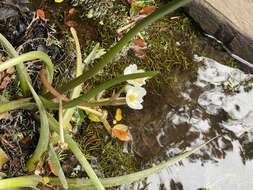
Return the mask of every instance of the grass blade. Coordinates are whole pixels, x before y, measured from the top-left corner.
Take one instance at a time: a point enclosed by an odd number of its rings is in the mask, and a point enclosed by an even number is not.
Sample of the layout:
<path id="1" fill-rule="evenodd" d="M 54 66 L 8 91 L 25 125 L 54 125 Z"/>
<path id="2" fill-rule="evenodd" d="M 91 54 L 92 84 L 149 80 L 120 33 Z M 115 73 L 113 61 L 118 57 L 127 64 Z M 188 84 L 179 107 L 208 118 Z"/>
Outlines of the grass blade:
<path id="1" fill-rule="evenodd" d="M 77 34 L 75 29 L 71 27 L 70 30 L 74 39 L 76 48 L 76 58 L 77 56 L 76 65 L 76 77 L 78 77 L 82 74 L 84 66 L 83 66 L 82 62 L 82 58 L 80 45 Z M 64 129 L 67 124 L 68 124 L 71 119 L 74 112 L 75 112 L 75 107 L 67 109 L 64 113 L 63 118 Z M 82 90 L 82 85 L 80 84 L 74 88 L 70 98 L 72 99 L 77 98 L 80 94 Z"/>
<path id="2" fill-rule="evenodd" d="M 0 39 L 3 44 L 6 48 L 11 57 L 15 57 L 5 62 L 0 65 L 0 72 L 13 66 L 18 65 L 23 65 L 19 69 L 23 69 L 20 74 L 21 79 L 25 82 L 24 83 L 23 85 L 27 85 L 31 92 L 34 98 L 39 110 L 40 114 L 40 119 L 41 125 L 40 132 L 40 136 L 38 144 L 32 156 L 29 160 L 27 164 L 27 168 L 29 172 L 34 170 L 37 163 L 40 159 L 43 153 L 47 150 L 49 139 L 49 128 L 48 121 L 45 108 L 44 107 L 39 97 L 35 91 L 30 83 L 31 80 L 29 76 L 25 67 L 24 68 L 23 62 L 32 60 L 36 59 L 40 59 L 45 63 L 47 68 L 49 81 L 53 81 L 53 76 L 54 68 L 50 58 L 49 59 L 48 55 L 42 52 L 36 51 L 28 53 L 18 56 L 18 54 L 13 47 L 8 41 L 8 40 L 1 35 L 0 34 Z M 10 102 L 2 107 L 4 111 L 4 109 L 11 109 L 16 108 L 20 106 L 25 106 L 29 104 L 29 102 L 24 101 L 20 101 L 17 105 L 13 105 L 13 102 Z M 27 89 L 23 89 L 25 94 L 27 94 Z"/>
<path id="3" fill-rule="evenodd" d="M 83 101 L 88 101 L 93 97 L 94 97 L 102 91 L 128 80 L 139 78 L 152 77 L 156 75 L 158 73 L 156 72 L 145 72 L 143 73 L 130 74 L 128 75 L 123 75 L 107 81 L 94 88 L 88 92 L 88 93 L 81 96 L 64 104 L 64 107 L 71 107 L 76 106 L 82 102 Z"/>
<path id="4" fill-rule="evenodd" d="M 94 104 L 90 102 L 88 102 L 90 98 L 94 97 L 102 91 L 107 89 L 111 87 L 126 81 L 138 78 L 152 77 L 156 75 L 158 73 L 156 72 L 142 72 L 144 73 L 140 73 L 125 75 L 120 76 L 110 80 L 104 82 L 88 92 L 88 93 L 81 96 L 75 99 L 70 101 L 63 104 L 63 108 L 65 109 L 74 107 L 78 105 L 92 107 L 96 106 L 99 104 Z M 40 97 L 45 107 L 51 109 L 57 109 L 59 108 L 59 104 L 48 100 L 42 97 Z"/>

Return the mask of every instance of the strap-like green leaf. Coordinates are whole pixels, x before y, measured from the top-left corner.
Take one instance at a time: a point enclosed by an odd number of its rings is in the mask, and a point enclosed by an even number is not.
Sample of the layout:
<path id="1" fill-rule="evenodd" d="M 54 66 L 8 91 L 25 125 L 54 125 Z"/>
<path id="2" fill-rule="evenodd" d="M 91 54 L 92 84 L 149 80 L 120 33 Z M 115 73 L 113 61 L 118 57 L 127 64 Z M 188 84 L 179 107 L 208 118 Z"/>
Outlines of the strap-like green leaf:
<path id="1" fill-rule="evenodd" d="M 209 143 L 216 138 L 216 137 L 199 146 L 195 148 L 190 151 L 183 153 L 163 163 L 148 169 L 138 172 L 122 176 L 100 179 L 102 183 L 105 187 L 109 187 L 118 186 L 124 184 L 129 184 L 143 179 L 160 171 L 169 167 L 190 156 L 198 151 Z M 70 188 L 73 189 L 80 189 L 84 188 L 85 189 L 94 187 L 90 179 L 67 179 Z M 59 185 L 59 183 L 58 179 L 54 178 L 50 178 L 50 183 L 54 185 Z"/>
<path id="2" fill-rule="evenodd" d="M 105 190 L 101 182 L 100 181 L 92 168 L 89 163 L 80 149 L 78 144 L 73 140 L 71 136 L 66 133 L 68 132 L 66 132 L 64 137 L 67 144 L 69 148 L 73 153 L 76 157 L 79 162 L 86 172 L 89 177 L 90 177 L 91 181 L 96 188 L 98 190 Z M 50 126 L 52 129 L 53 130 L 59 134 L 59 123 L 49 114 L 47 114 L 48 116 Z"/>
<path id="3" fill-rule="evenodd" d="M 56 171 L 58 175 L 59 181 L 60 179 L 61 184 L 64 189 L 68 189 L 68 184 L 66 180 L 66 178 L 63 171 L 61 166 L 60 163 L 60 162 L 54 149 L 52 144 L 50 142 L 49 147 L 49 157 L 50 159 L 53 163 L 55 167 Z"/>

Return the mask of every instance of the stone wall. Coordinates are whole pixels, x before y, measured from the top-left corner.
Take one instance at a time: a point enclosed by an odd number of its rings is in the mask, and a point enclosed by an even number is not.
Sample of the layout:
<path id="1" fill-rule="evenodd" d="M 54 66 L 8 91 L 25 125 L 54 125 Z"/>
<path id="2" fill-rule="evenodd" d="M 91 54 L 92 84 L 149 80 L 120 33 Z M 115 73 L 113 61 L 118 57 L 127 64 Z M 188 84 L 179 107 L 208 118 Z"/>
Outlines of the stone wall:
<path id="1" fill-rule="evenodd" d="M 212 35 L 220 40 L 234 53 L 238 55 L 248 61 L 253 63 L 253 0 L 194 0 L 186 9 L 189 14 L 200 26 L 206 33 Z"/>

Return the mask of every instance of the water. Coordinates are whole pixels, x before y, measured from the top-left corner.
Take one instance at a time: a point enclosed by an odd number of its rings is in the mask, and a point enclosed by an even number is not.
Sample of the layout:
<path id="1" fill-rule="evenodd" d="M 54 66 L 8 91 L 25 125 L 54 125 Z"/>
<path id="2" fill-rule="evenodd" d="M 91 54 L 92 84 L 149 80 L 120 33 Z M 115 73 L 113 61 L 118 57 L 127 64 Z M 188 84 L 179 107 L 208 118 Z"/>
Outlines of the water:
<path id="1" fill-rule="evenodd" d="M 253 184 L 253 160 L 252 162 L 253 154 L 253 91 L 251 82 L 253 75 L 246 74 L 238 69 L 231 68 L 206 57 L 200 57 L 196 55 L 194 58 L 199 67 L 196 80 L 184 82 L 177 92 L 169 88 L 165 90 L 161 97 L 147 97 L 143 112 L 128 114 L 129 124 L 132 128 L 135 141 L 135 153 L 143 160 L 153 160 L 153 163 L 157 163 L 161 160 L 166 160 L 173 156 L 198 145 L 214 137 L 219 135 L 219 137 L 193 156 L 157 174 L 150 176 L 144 181 L 133 184 L 129 189 L 140 189 L 157 190 L 161 189 L 172 190 L 198 190 L 202 189 L 215 190 L 222 190 L 226 189 L 237 190 L 249 190 Z M 122 190 L 130 187 L 122 186 Z"/>

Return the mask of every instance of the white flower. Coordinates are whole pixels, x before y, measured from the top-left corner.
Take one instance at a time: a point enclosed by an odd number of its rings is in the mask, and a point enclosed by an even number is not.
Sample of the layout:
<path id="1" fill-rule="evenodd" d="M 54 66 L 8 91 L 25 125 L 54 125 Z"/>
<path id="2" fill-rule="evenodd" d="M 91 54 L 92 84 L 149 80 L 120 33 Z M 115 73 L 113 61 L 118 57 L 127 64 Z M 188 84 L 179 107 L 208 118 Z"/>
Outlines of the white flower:
<path id="1" fill-rule="evenodd" d="M 130 86 L 128 86 L 127 91 L 126 97 L 126 101 L 128 106 L 133 109 L 137 109 L 139 110 L 143 108 L 142 104 L 143 100 L 143 98 L 146 94 L 146 90 L 143 88 L 139 86 L 134 86 L 136 87 Z"/>
<path id="2" fill-rule="evenodd" d="M 141 73 L 146 71 L 140 69 L 140 70 L 137 69 L 137 65 L 135 64 L 130 64 L 129 66 L 125 68 L 124 73 L 124 75 L 132 74 L 137 73 Z M 145 80 L 148 78 L 137 78 L 139 79 L 127 80 L 128 83 L 133 85 L 136 86 L 142 86 L 146 84 Z"/>

